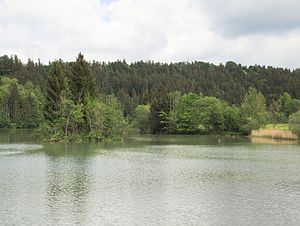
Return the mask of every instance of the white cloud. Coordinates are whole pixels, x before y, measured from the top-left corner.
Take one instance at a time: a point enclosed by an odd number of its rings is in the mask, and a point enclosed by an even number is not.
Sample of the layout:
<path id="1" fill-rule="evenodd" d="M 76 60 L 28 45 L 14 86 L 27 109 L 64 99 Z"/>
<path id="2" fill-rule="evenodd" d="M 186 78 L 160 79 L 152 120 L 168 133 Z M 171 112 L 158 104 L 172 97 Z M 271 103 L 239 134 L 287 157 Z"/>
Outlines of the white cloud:
<path id="1" fill-rule="evenodd" d="M 287 7 L 283 4 L 267 0 L 262 4 L 259 0 L 240 1 L 236 0 L 220 1 L 174 0 L 116 0 L 112 1 L 90 0 L 1 0 L 0 5 L 0 55 L 7 54 L 18 54 L 22 59 L 33 58 L 39 58 L 44 62 L 60 58 L 72 61 L 80 50 L 89 59 L 108 61 L 124 58 L 128 61 L 142 60 L 171 61 L 201 60 L 217 63 L 233 60 L 243 64 L 259 64 L 289 67 L 297 67 L 300 54 L 300 32 L 297 26 L 300 18 L 293 7 Z M 268 12 L 267 22 L 262 24 L 263 14 Z M 287 0 L 290 6 L 297 3 L 293 0 Z M 278 24 L 282 20 L 282 24 L 270 27 L 274 21 Z M 273 6 L 275 12 L 270 14 Z"/>
<path id="2" fill-rule="evenodd" d="M 215 30 L 221 33 L 225 36 L 237 36 L 252 33 L 275 33 L 273 32 L 281 33 L 292 29 L 299 28 L 300 24 L 300 16 L 299 12 L 300 2 L 297 0 L 265 0 L 261 1 L 255 0 L 226 0 L 222 1 L 216 0 L 212 0 L 208 1 L 204 0 L 200 0 L 200 3 L 209 17 L 210 15 Z"/>

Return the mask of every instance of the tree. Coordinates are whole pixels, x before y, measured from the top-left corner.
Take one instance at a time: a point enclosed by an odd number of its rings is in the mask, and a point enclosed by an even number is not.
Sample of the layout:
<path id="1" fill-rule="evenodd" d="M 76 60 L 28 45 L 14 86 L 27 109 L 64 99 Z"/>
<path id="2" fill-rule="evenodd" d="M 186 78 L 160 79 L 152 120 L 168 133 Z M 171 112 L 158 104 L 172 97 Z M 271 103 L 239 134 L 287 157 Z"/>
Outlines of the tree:
<path id="1" fill-rule="evenodd" d="M 10 87 L 8 95 L 6 98 L 6 107 L 8 115 L 9 115 L 10 121 L 14 126 L 17 126 L 21 124 L 21 99 L 18 91 L 17 84 L 14 84 Z"/>
<path id="2" fill-rule="evenodd" d="M 133 123 L 135 128 L 138 128 L 139 132 L 143 134 L 151 133 L 150 132 L 150 125 L 149 121 L 150 115 L 150 106 L 148 105 L 138 105 L 135 109 L 135 111 Z"/>
<path id="3" fill-rule="evenodd" d="M 269 107 L 269 111 L 270 119 L 271 120 L 273 124 L 278 124 L 276 123 L 284 122 L 284 116 L 285 116 L 283 112 L 282 111 L 283 105 L 282 107 L 282 102 L 279 98 L 279 100 L 273 100 L 270 105 Z"/>
<path id="4" fill-rule="evenodd" d="M 282 111 L 285 118 L 285 120 L 287 120 L 291 110 L 292 104 L 292 99 L 290 95 L 286 92 L 284 92 L 280 97 L 279 99 L 281 102 Z"/>
<path id="5" fill-rule="evenodd" d="M 129 94 L 124 91 L 124 89 L 120 89 L 117 94 L 117 98 L 118 100 L 121 104 L 124 114 L 125 117 L 129 117 L 133 115 L 134 107 L 134 105 L 132 99 L 129 95 Z"/>
<path id="6" fill-rule="evenodd" d="M 216 133 L 220 132 L 224 130 L 224 107 L 221 101 L 218 99 L 214 97 L 200 96 L 199 100 L 197 100 L 195 107 L 193 111 L 197 117 L 198 119 L 197 124 L 198 122 L 198 128 L 202 130 L 202 133 Z"/>
<path id="7" fill-rule="evenodd" d="M 212 97 L 207 97 L 202 95 L 198 95 L 193 93 L 189 93 L 181 97 L 175 109 L 172 110 L 169 118 L 174 126 L 172 128 L 172 132 L 185 133 L 203 133 L 203 134 L 220 132 L 224 130 L 224 107 L 222 102 L 216 98 Z"/>
<path id="8" fill-rule="evenodd" d="M 46 99 L 45 109 L 44 113 L 47 120 L 54 120 L 57 116 L 58 118 L 58 113 L 61 109 L 61 99 L 62 91 L 66 89 L 64 80 L 66 79 L 66 73 L 63 68 L 63 64 L 62 61 L 54 61 L 50 66 L 49 72 L 46 80 L 47 82 L 45 93 Z"/>
<path id="9" fill-rule="evenodd" d="M 123 116 L 122 112 L 116 98 L 113 96 L 107 96 L 100 99 L 90 99 L 92 98 L 87 99 L 87 103 L 85 107 L 85 111 L 87 115 L 87 120 L 89 124 L 90 130 L 88 134 L 90 140 L 100 141 L 105 138 L 109 137 L 110 138 L 121 138 L 125 135 L 125 131 L 127 127 L 127 123 Z"/>
<path id="10" fill-rule="evenodd" d="M 242 116 L 240 108 L 239 108 L 235 106 L 226 106 L 224 110 L 224 129 L 225 131 L 236 132 L 240 132 L 243 124 L 243 116 Z"/>
<path id="11" fill-rule="evenodd" d="M 173 121 L 174 126 L 176 126 L 176 131 L 180 133 L 193 133 L 197 132 L 198 128 L 198 117 L 195 111 L 195 107 L 196 103 L 199 99 L 199 95 L 192 93 L 188 93 L 190 94 L 183 95 L 180 99 L 175 109 L 173 109 L 172 113 L 174 114 L 173 119 L 174 123 Z"/>
<path id="12" fill-rule="evenodd" d="M 170 111 L 170 103 L 168 95 L 164 86 L 161 85 L 157 87 L 159 88 L 154 89 L 153 92 L 153 97 L 151 102 L 150 113 L 150 118 L 151 132 L 156 134 L 157 133 L 161 133 L 166 131 L 167 129 L 168 116 Z"/>
<path id="13" fill-rule="evenodd" d="M 291 130 L 299 136 L 300 136 L 300 111 L 298 111 L 298 112 L 291 115 L 290 114 L 289 121 L 289 125 L 291 129 Z"/>
<path id="14" fill-rule="evenodd" d="M 290 112 L 289 112 L 290 114 L 298 112 L 300 109 L 300 100 L 298 99 L 292 99 L 291 103 Z"/>
<path id="15" fill-rule="evenodd" d="M 74 100 L 77 104 L 82 103 L 84 102 L 86 98 L 90 97 L 95 98 L 96 96 L 96 88 L 95 86 L 96 82 L 94 77 L 92 76 L 89 63 L 85 60 L 83 54 L 79 53 L 78 57 L 74 63 L 71 63 L 70 84 L 71 89 L 74 99 Z"/>
<path id="16" fill-rule="evenodd" d="M 253 129 L 258 129 L 262 126 L 266 124 L 268 121 L 268 115 L 266 109 L 265 97 L 259 92 L 254 88 L 249 88 L 248 92 L 245 96 L 242 103 L 241 108 L 242 114 L 247 118 L 247 122 L 244 127 L 243 130 L 249 132 Z"/>
<path id="17" fill-rule="evenodd" d="M 24 99 L 23 102 L 22 118 L 22 122 L 25 128 L 34 128 L 38 127 L 41 119 L 38 117 L 40 112 L 40 109 L 37 109 L 34 105 L 34 100 L 30 92 Z"/>

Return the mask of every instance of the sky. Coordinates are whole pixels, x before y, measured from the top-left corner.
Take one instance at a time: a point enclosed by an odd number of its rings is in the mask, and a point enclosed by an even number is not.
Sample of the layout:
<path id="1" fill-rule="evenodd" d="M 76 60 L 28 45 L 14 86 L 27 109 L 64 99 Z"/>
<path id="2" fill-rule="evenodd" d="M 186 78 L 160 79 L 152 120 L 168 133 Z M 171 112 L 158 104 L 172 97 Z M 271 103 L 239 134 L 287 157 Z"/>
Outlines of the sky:
<path id="1" fill-rule="evenodd" d="M 40 59 L 44 63 L 58 59 L 69 61 L 74 60 L 80 51 L 89 60 L 106 61 L 125 60 L 129 62 L 150 60 L 164 62 L 193 61 L 203 61 L 217 64 L 232 61 L 246 65 L 269 65 L 277 67 L 300 68 L 300 0 L 152 0 L 0 0 L 0 55 L 8 55 L 17 54 L 25 63 L 29 57 L 34 60 Z"/>

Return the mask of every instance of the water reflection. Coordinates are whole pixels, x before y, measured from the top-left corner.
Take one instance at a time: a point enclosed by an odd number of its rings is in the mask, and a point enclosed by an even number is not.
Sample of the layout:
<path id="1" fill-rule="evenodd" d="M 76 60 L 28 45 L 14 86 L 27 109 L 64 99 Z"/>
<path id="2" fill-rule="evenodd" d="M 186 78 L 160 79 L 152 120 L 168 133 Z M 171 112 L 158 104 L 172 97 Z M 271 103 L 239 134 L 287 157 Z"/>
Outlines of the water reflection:
<path id="1" fill-rule="evenodd" d="M 168 203 L 167 198 L 167 180 L 169 167 L 167 157 L 158 155 L 163 151 L 161 150 L 157 150 L 157 154 L 141 153 L 135 153 L 133 156 L 131 153 L 127 153 L 130 160 L 128 163 L 129 167 L 128 175 L 129 193 L 130 193 L 129 200 L 132 204 L 130 213 L 132 220 L 131 225 L 140 225 L 144 222 L 147 222 L 158 225 L 159 223 L 163 222 L 165 217 L 164 213 L 167 208 Z M 157 216 L 154 220 L 153 213 Z"/>
<path id="2" fill-rule="evenodd" d="M 282 145 L 287 145 L 298 144 L 298 140 L 279 139 L 268 138 L 258 137 L 251 137 L 251 142 L 255 144 L 270 144 L 277 145 L 275 144 Z"/>
<path id="3" fill-rule="evenodd" d="M 43 144 L 42 149 L 27 149 L 32 145 L 20 143 L 0 146 L 4 151 L 14 146 L 16 150 L 22 150 L 25 154 L 11 155 L 0 155 L 0 224 L 8 225 L 175 225 L 297 225 L 300 221 L 300 164 L 300 145 L 255 145 L 247 138 L 184 136 L 144 136 L 135 138 L 124 143 L 104 144 Z"/>
<path id="4" fill-rule="evenodd" d="M 10 144 L 15 143 L 24 143 L 36 141 L 33 130 L 27 129 L 0 129 L 0 143 Z"/>
<path id="5" fill-rule="evenodd" d="M 53 145 L 56 147 L 48 147 L 47 152 L 49 156 L 47 159 L 47 180 L 46 185 L 47 205 L 49 209 L 50 218 L 53 224 L 57 224 L 60 222 L 71 222 L 75 224 L 84 224 L 87 214 L 88 209 L 87 206 L 87 201 L 90 190 L 93 185 L 93 182 L 90 175 L 89 168 L 92 164 L 91 160 L 88 156 L 82 155 L 75 157 L 67 157 L 69 156 L 62 157 L 62 153 L 67 154 L 70 152 L 74 154 L 79 152 L 69 147 L 66 143 L 65 145 Z M 88 149 L 83 151 L 88 152 Z"/>

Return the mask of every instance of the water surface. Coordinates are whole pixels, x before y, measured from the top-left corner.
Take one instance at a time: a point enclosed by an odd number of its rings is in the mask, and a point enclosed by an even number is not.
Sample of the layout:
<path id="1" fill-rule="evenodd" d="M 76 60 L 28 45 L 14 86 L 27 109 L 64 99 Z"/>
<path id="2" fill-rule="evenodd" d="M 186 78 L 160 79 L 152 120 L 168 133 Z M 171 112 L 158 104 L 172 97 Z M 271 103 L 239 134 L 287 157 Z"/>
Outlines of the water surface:
<path id="1" fill-rule="evenodd" d="M 31 131 L 23 131 L 1 130 L 0 135 L 0 225 L 299 225 L 300 219 L 300 146 L 294 143 L 252 142 L 247 138 L 184 136 L 143 136 L 131 138 L 126 143 L 102 144 L 42 144 L 33 139 Z"/>

